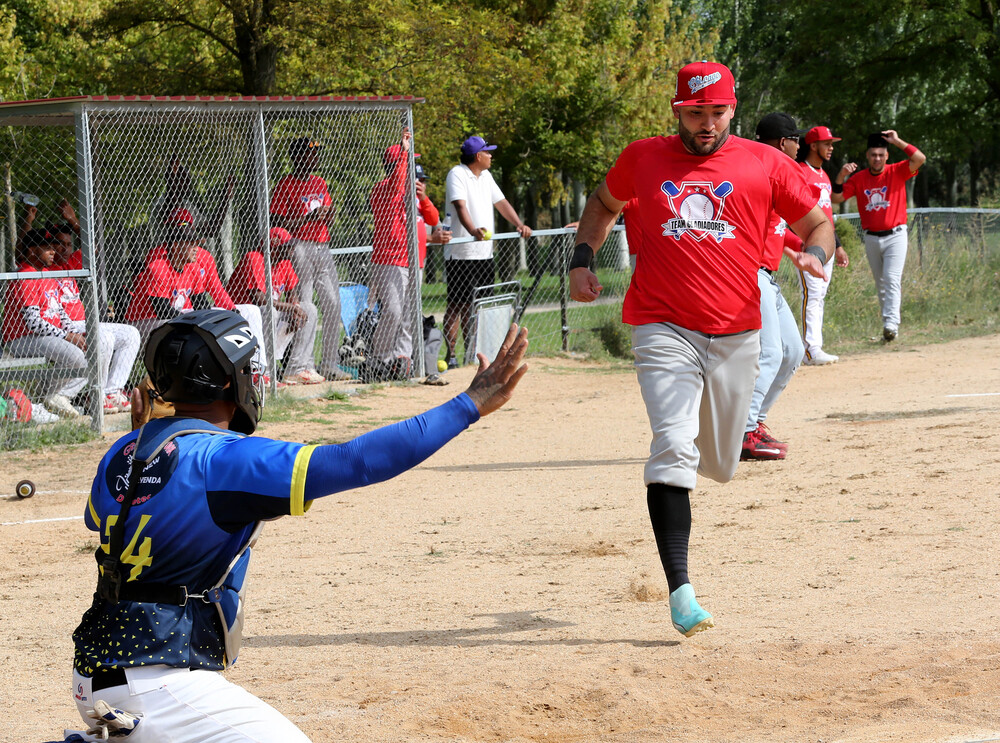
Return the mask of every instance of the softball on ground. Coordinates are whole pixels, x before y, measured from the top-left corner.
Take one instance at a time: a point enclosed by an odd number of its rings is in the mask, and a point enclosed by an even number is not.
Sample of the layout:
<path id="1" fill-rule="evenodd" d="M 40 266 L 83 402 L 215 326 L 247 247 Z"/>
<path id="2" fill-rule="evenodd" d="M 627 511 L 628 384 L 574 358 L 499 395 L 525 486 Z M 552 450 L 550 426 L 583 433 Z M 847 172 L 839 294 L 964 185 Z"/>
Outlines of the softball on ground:
<path id="1" fill-rule="evenodd" d="M 447 362 L 440 358 L 437 362 L 437 368 L 439 372 L 443 372 L 447 371 Z"/>

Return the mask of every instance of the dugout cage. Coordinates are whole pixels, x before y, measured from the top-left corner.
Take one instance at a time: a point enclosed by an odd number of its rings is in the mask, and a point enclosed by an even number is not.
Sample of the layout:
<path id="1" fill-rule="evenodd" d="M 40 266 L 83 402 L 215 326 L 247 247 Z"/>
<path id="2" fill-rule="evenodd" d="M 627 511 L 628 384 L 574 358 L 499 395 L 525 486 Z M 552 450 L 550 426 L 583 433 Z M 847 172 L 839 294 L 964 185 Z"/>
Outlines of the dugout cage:
<path id="1" fill-rule="evenodd" d="M 0 155 L 5 198 L 0 211 L 0 235 L 3 353 L 0 357 L 0 448 L 15 448 L 23 435 L 44 428 L 46 399 L 63 390 L 68 397 L 77 387 L 67 381 L 86 379 L 72 401 L 82 416 L 50 426 L 87 423 L 96 431 L 127 427 L 128 415 L 116 415 L 107 402 L 110 348 L 117 355 L 120 343 L 108 339 L 101 324 L 140 325 L 143 345 L 152 323 L 137 323 L 136 282 L 153 250 L 165 246 L 175 214 L 188 215 L 198 234 L 200 247 L 211 256 L 223 286 L 249 251 L 259 251 L 263 257 L 267 301 L 260 308 L 268 380 L 273 390 L 279 380 L 281 361 L 274 345 L 282 314 L 275 309 L 273 270 L 277 265 L 267 236 L 274 223 L 270 207 L 278 181 L 292 170 L 290 148 L 297 139 L 317 144 L 318 159 L 312 172 L 324 181 L 332 199 L 328 249 L 332 253 L 338 281 L 367 285 L 373 235 L 372 188 L 388 175 L 383 153 L 400 140 L 405 127 L 412 131 L 412 106 L 423 99 L 411 97 L 81 97 L 0 104 L 0 125 L 4 126 Z M 11 345 L 23 329 L 14 316 L 28 289 L 44 279 L 56 279 L 63 291 L 79 290 L 87 339 L 102 338 L 100 343 L 86 342 L 85 366 L 56 354 L 44 354 L 31 344 Z M 32 227 L 68 234 L 79 263 L 57 271 L 17 270 L 28 257 L 19 243 L 33 215 Z M 329 292 L 308 297 L 318 308 L 317 341 L 310 349 L 319 365 L 332 363 L 324 349 L 339 347 L 343 331 L 337 298 Z M 417 266 L 416 207 L 412 186 L 402 195 L 410 266 Z M 419 271 L 410 271 L 412 305 L 403 312 L 412 317 L 417 339 L 421 325 Z M 140 350 L 127 372 L 126 390 L 144 375 Z M 414 183 L 413 147 L 406 157 L 407 183 Z M 414 365 L 423 372 L 422 348 L 413 349 Z M 183 310 L 183 297 L 172 296 L 171 305 Z"/>

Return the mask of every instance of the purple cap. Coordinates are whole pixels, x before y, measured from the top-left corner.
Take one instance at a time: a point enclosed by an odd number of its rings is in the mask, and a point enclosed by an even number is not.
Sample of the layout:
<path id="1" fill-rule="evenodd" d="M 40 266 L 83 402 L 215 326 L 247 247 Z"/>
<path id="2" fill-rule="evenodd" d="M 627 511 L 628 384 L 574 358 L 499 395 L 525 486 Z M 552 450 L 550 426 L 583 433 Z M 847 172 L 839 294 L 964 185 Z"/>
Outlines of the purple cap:
<path id="1" fill-rule="evenodd" d="M 491 151 L 496 149 L 496 145 L 488 145 L 485 139 L 479 136 L 471 136 L 464 141 L 461 147 L 461 153 L 467 156 L 474 155 L 481 151 Z"/>

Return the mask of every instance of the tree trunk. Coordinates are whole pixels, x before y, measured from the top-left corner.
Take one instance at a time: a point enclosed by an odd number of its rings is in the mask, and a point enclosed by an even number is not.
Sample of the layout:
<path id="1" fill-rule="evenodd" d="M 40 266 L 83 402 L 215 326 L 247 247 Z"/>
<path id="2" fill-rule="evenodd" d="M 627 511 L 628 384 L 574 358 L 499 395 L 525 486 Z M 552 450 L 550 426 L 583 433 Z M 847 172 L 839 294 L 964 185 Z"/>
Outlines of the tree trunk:
<path id="1" fill-rule="evenodd" d="M 274 20 L 274 5 L 272 0 L 266 0 L 259 4 L 253 0 L 248 0 L 243 4 L 235 5 L 232 9 L 234 32 L 243 82 L 243 88 L 241 92 L 245 95 L 271 95 L 276 91 L 276 65 L 281 49 L 271 41 L 264 41 L 268 36 Z"/>

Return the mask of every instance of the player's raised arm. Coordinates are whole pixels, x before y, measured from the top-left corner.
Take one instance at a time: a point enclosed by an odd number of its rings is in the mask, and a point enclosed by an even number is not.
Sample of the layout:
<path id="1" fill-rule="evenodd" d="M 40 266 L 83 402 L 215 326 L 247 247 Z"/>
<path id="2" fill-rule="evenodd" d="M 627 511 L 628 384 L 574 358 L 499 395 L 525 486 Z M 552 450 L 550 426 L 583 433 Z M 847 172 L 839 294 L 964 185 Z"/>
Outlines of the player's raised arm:
<path id="1" fill-rule="evenodd" d="M 577 227 L 576 244 L 569 268 L 571 299 L 582 302 L 590 302 L 596 299 L 603 288 L 596 275 L 589 269 L 596 253 L 607 238 L 619 214 L 627 202 L 616 200 L 611 194 L 606 184 L 602 183 L 589 198 Z"/>

